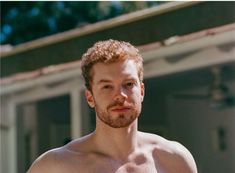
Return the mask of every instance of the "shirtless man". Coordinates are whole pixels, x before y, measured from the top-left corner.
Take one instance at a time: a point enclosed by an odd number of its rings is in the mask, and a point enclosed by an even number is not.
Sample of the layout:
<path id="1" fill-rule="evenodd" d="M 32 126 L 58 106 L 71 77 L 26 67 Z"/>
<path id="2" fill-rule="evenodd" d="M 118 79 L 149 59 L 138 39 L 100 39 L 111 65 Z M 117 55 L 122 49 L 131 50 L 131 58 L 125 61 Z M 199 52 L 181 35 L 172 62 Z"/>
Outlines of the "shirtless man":
<path id="1" fill-rule="evenodd" d="M 138 118 L 141 112 L 141 107 L 144 95 L 143 72 L 143 67 L 142 58 L 137 49 L 129 43 L 115 40 L 99 41 L 82 56 L 82 72 L 87 88 L 85 92 L 88 105 L 96 110 L 96 128 L 94 132 L 82 138 L 73 141 L 62 147 L 48 151 L 40 156 L 33 164 L 27 173 L 197 173 L 196 163 L 189 151 L 183 146 L 177 142 L 169 141 L 157 135 L 137 131 L 137 124 Z"/>

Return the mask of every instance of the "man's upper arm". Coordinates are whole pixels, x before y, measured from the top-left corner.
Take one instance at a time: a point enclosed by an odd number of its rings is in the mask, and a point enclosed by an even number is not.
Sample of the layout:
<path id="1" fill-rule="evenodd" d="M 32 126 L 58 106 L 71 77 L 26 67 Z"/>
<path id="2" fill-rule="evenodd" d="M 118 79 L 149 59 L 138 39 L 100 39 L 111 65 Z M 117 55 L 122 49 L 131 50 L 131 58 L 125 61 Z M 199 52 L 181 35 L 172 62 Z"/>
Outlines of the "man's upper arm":
<path id="1" fill-rule="evenodd" d="M 178 143 L 175 143 L 175 146 L 177 150 L 176 152 L 181 159 L 180 159 L 182 163 L 183 164 L 179 164 L 182 165 L 182 169 L 185 169 L 184 173 L 197 173 L 197 167 L 194 159 L 192 155 L 189 151 L 188 149 L 187 149 L 182 145 Z"/>

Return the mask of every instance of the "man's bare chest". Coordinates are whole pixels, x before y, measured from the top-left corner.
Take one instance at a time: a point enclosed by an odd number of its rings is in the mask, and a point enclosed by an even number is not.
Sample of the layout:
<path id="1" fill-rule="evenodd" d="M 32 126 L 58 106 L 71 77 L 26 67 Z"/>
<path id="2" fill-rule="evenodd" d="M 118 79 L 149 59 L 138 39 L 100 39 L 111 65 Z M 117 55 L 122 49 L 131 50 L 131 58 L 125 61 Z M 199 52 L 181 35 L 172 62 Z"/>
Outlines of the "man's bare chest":
<path id="1" fill-rule="evenodd" d="M 164 165 L 162 168 L 162 164 L 153 159 L 151 152 L 146 152 L 144 153 L 139 153 L 135 155 L 126 161 L 122 161 L 113 159 L 109 157 L 95 154 L 87 155 L 82 155 L 78 157 L 69 157 L 71 158 L 64 161 L 60 166 L 62 169 L 59 170 L 59 172 L 64 173 L 64 172 L 77 173 L 131 173 L 172 173 L 166 170 Z"/>
<path id="2" fill-rule="evenodd" d="M 142 163 L 131 162 L 123 163 L 122 164 L 113 162 L 113 161 L 100 164 L 94 165 L 90 167 L 88 173 L 162 173 L 158 171 L 157 170 L 154 161 L 149 160 Z"/>
<path id="3" fill-rule="evenodd" d="M 158 173 L 155 166 L 152 164 L 147 163 L 145 164 L 140 165 L 130 164 L 125 164 L 119 167 L 115 170 L 113 170 L 113 173 Z"/>
<path id="4" fill-rule="evenodd" d="M 63 173 L 67 172 L 74 173 L 171 173 L 171 170 L 170 172 L 157 163 L 152 159 L 150 158 L 141 160 L 136 160 L 124 163 L 121 163 L 111 159 L 104 159 L 100 158 L 92 159 L 92 160 L 84 158 L 79 161 L 66 161 L 65 164 L 61 164 L 58 173 Z"/>

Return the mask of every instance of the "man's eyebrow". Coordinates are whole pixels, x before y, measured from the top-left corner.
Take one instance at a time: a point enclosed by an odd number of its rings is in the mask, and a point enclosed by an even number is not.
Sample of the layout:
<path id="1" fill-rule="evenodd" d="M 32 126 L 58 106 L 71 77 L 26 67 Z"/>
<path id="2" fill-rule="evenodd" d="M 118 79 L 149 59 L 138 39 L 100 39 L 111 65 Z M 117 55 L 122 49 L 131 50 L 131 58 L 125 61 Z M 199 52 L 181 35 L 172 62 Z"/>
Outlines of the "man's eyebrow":
<path id="1" fill-rule="evenodd" d="M 98 84 L 103 83 L 111 83 L 113 81 L 106 79 L 102 79 L 97 82 Z"/>
<path id="2" fill-rule="evenodd" d="M 129 77 L 131 78 L 126 78 L 125 81 L 137 81 L 137 79 L 133 77 Z"/>

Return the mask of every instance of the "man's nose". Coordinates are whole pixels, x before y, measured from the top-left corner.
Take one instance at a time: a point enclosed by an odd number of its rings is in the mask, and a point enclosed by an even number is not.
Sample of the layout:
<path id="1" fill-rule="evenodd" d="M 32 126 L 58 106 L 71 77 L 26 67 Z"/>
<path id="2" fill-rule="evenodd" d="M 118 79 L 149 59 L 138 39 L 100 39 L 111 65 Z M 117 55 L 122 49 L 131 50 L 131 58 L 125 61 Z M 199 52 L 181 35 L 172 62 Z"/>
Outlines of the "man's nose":
<path id="1" fill-rule="evenodd" d="M 124 88 L 123 87 L 119 87 L 117 90 L 115 97 L 115 100 L 118 101 L 122 102 L 126 100 L 127 96 L 127 94 Z"/>

